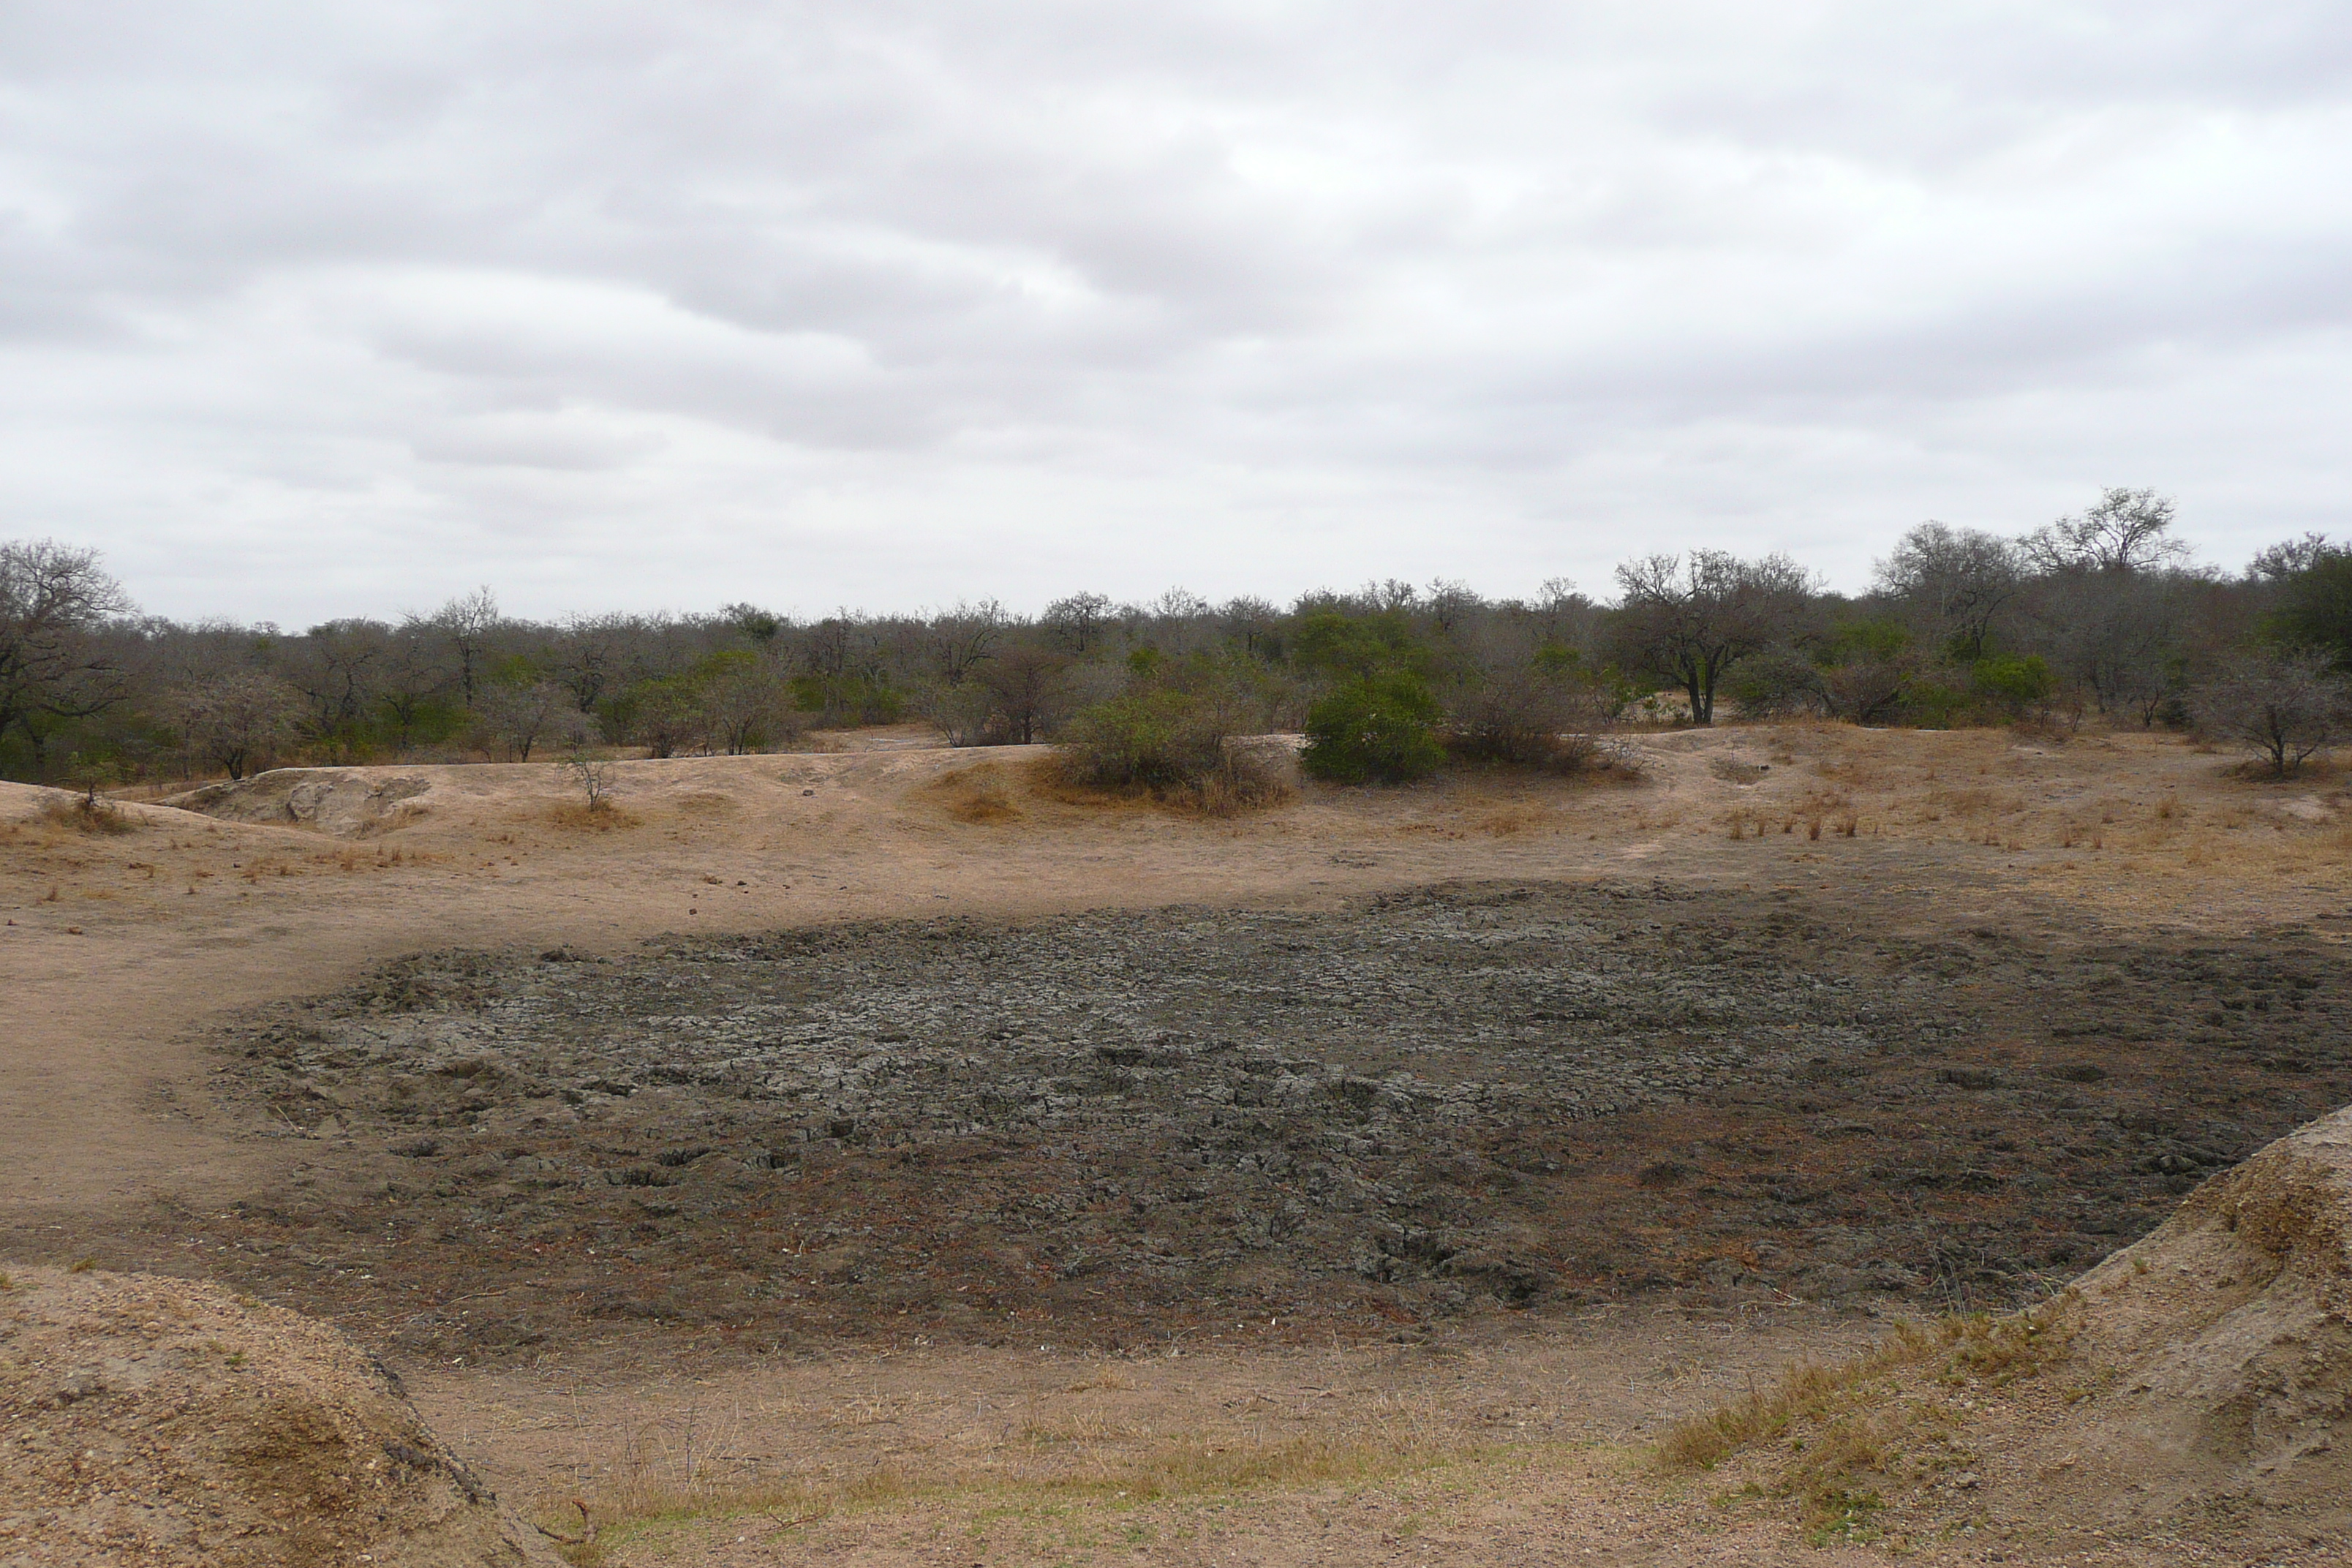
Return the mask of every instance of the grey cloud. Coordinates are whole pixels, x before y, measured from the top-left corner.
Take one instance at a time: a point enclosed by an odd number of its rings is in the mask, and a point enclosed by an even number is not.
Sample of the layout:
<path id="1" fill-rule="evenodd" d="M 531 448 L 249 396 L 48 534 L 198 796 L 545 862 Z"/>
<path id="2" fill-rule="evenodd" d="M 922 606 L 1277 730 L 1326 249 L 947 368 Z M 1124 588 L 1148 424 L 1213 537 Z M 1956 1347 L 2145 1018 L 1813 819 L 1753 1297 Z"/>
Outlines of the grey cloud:
<path id="1" fill-rule="evenodd" d="M 1787 529 L 1849 572 L 1916 511 L 2025 527 L 2105 482 L 2174 487 L 2219 552 L 2307 516 L 2347 479 L 2318 420 L 2253 438 L 2217 416 L 2223 385 L 2352 414 L 2342 372 L 2352 222 L 2331 195 L 2346 154 L 2352 19 L 2326 5 L 1568 6 L 1514 1 L 1108 7 L 1066 0 L 392 7 L 70 5 L 52 0 L 0 12 L 0 407 L 69 439 L 0 441 L 12 512 L 36 532 L 71 527 L 194 593 L 202 572 L 172 528 L 236 541 L 317 496 L 355 552 L 425 527 L 479 555 L 464 582 L 511 569 L 633 604 L 677 515 L 769 517 L 776 569 L 841 577 L 858 531 L 921 538 L 901 600 L 1025 588 L 921 575 L 1024 553 L 1022 579 L 1180 567 L 1132 520 L 1183 528 L 1195 584 L 1281 591 L 1310 556 L 1340 579 L 1409 568 L 1600 580 L 1629 531 Z M 360 609 L 225 551 L 211 608 L 287 619 Z M 732 595 L 740 564 L 662 565 L 681 597 Z M 2151 410 L 2186 436 L 2147 443 Z M 2053 447 L 2051 400 L 2076 411 Z"/>

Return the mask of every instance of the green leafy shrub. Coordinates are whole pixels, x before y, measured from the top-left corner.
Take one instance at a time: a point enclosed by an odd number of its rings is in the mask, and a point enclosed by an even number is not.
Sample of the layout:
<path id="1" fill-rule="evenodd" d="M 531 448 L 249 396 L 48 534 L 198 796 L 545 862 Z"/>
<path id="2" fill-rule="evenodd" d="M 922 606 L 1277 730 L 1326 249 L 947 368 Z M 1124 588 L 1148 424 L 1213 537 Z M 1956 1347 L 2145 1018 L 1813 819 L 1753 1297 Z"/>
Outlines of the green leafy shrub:
<path id="1" fill-rule="evenodd" d="M 818 722 L 826 728 L 898 723 L 905 715 L 908 698 L 878 678 L 866 674 L 837 675 L 803 674 L 790 681 L 793 703 L 800 711 L 818 715 Z"/>
<path id="2" fill-rule="evenodd" d="M 1196 783 L 1223 766 L 1224 738 L 1208 708 L 1193 694 L 1168 688 L 1142 687 L 1110 699 L 1081 713 L 1070 723 L 1065 736 L 1065 755 L 1075 776 L 1098 785 L 1162 790 Z"/>
<path id="3" fill-rule="evenodd" d="M 1978 696 L 2000 704 L 2014 713 L 2021 713 L 2031 706 L 2047 701 L 2056 691 L 2057 681 L 2046 660 L 2039 655 L 1990 657 L 1977 661 L 1970 670 L 1970 687 Z"/>
<path id="4" fill-rule="evenodd" d="M 1306 726 L 1307 742 L 1300 759 L 1309 775 L 1333 783 L 1401 783 L 1425 776 L 1443 764 L 1445 754 L 1438 731 L 1444 717 L 1440 704 L 1421 676 L 1392 667 L 1345 681 L 1311 706 Z"/>

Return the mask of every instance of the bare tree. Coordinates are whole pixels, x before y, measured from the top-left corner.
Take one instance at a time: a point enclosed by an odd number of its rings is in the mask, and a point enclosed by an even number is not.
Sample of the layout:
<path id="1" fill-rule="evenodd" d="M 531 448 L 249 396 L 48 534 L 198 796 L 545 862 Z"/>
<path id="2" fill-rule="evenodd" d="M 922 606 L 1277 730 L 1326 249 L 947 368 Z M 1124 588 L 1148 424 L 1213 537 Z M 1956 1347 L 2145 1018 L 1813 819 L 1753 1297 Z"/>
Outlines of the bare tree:
<path id="1" fill-rule="evenodd" d="M 976 665 L 990 656 L 1010 619 L 998 601 L 991 599 L 975 605 L 964 603 L 933 616 L 925 628 L 924 646 L 937 679 L 948 687 L 960 686 Z"/>
<path id="2" fill-rule="evenodd" d="M 2147 728 L 2181 688 L 2186 600 L 2194 582 L 2175 572 L 2062 574 L 2042 580 L 2028 594 L 2033 617 L 2040 623 L 2039 638 L 2066 685 L 2087 689 L 2103 715 L 2132 714 Z"/>
<path id="3" fill-rule="evenodd" d="M 388 626 L 363 619 L 344 619 L 315 626 L 300 639 L 290 639 L 284 672 L 306 700 L 305 728 L 330 755 L 349 759 L 375 698 L 379 668 L 386 657 Z"/>
<path id="4" fill-rule="evenodd" d="M 1722 551 L 1698 550 L 1686 558 L 1665 552 L 1622 564 L 1615 572 L 1621 590 L 1616 630 L 1631 659 L 1680 684 L 1689 698 L 1694 723 L 1712 724 L 1717 684 L 1735 664 L 1788 634 L 1816 588 L 1811 575 L 1781 553 L 1746 562 Z"/>
<path id="5" fill-rule="evenodd" d="M 584 714 L 594 710 L 597 704 L 620 678 L 625 663 L 628 643 L 642 626 L 632 617 L 621 615 L 575 616 L 563 622 L 557 638 L 552 675 L 567 689 L 577 710 Z"/>
<path id="6" fill-rule="evenodd" d="M 1072 659 L 1057 650 L 1024 642 L 1011 646 L 979 668 L 973 680 L 992 698 L 994 715 L 1006 743 L 1027 745 L 1043 740 L 1067 712 L 1069 699 L 1068 671 Z"/>
<path id="7" fill-rule="evenodd" d="M 1086 591 L 1054 602 L 1046 607 L 1044 622 L 1050 634 L 1071 653 L 1082 657 L 1091 652 L 1105 632 L 1112 608 L 1111 600 L 1101 595 Z"/>
<path id="8" fill-rule="evenodd" d="M 94 635 L 108 617 L 128 612 L 131 604 L 118 583 L 100 568 L 98 552 L 46 540 L 0 542 L 0 737 L 16 728 L 33 744 L 37 767 L 46 773 L 46 741 L 57 722 L 97 714 L 121 699 L 126 691 L 125 673 L 117 654 Z"/>
<path id="9" fill-rule="evenodd" d="M 2173 500 L 2152 490 L 2113 488 L 2105 490 L 2099 501 L 2078 516 L 2063 517 L 2020 540 L 2018 546 L 2029 566 L 2048 573 L 2137 573 L 2176 563 L 2189 554 L 2189 545 L 2168 535 L 2177 510 Z"/>
<path id="10" fill-rule="evenodd" d="M 700 691 L 707 734 L 730 755 L 748 753 L 781 730 L 792 727 L 793 719 L 779 673 L 766 658 L 744 649 L 716 654 L 698 671 L 697 681 Z"/>
<path id="11" fill-rule="evenodd" d="M 1567 761 L 1591 747 L 1591 737 L 1612 723 L 1616 704 L 1604 684 L 1574 650 L 1551 637 L 1543 617 L 1530 614 L 1500 614 L 1482 606 L 1454 628 L 1439 689 L 1455 744 L 1474 754 L 1513 763 L 1541 763 Z"/>
<path id="12" fill-rule="evenodd" d="M 415 742 L 417 731 L 450 685 L 450 676 L 425 623 L 412 618 L 388 634 L 378 670 L 377 702 L 394 726 L 396 748 L 405 752 Z"/>
<path id="13" fill-rule="evenodd" d="M 2331 670 L 2331 658 L 2324 652 L 2263 652 L 2236 658 L 2197 691 L 2192 709 L 2201 725 L 2211 732 L 2247 746 L 2268 762 L 2274 774 L 2284 776 L 2342 736 L 2352 719 L 2352 683 Z"/>
<path id="14" fill-rule="evenodd" d="M 483 688 L 477 713 L 482 726 L 517 762 L 527 763 L 539 743 L 577 745 L 585 736 L 586 723 L 564 686 L 552 680 L 489 683 Z"/>
<path id="15" fill-rule="evenodd" d="M 1933 626 L 1936 641 L 1956 659 L 1970 663 L 1982 657 L 1993 617 L 2019 593 L 2021 575 L 2018 547 L 1990 532 L 1953 528 L 1931 520 L 1908 530 L 1887 558 L 1874 564 L 1877 590 L 1914 610 Z"/>
<path id="16" fill-rule="evenodd" d="M 303 703 L 301 692 L 268 671 L 247 668 L 225 670 L 176 689 L 170 698 L 170 711 L 191 757 L 222 767 L 234 781 L 258 771 L 292 741 Z"/>
<path id="17" fill-rule="evenodd" d="M 426 623 L 443 637 L 457 658 L 459 684 L 464 706 L 470 710 L 474 705 L 478 677 L 490 637 L 503 622 L 493 590 L 485 584 L 473 592 L 450 600 Z"/>
<path id="18" fill-rule="evenodd" d="M 2247 574 L 2252 580 L 2277 583 L 2297 577 L 2352 551 L 2352 547 L 2332 543 L 2325 534 L 2308 531 L 2297 539 L 2283 542 L 2259 551 L 2249 564 Z"/>
<path id="19" fill-rule="evenodd" d="M 611 796 L 614 791 L 614 764 L 609 761 L 591 758 L 576 748 L 562 766 L 584 793 L 586 809 L 594 814 L 611 809 Z"/>

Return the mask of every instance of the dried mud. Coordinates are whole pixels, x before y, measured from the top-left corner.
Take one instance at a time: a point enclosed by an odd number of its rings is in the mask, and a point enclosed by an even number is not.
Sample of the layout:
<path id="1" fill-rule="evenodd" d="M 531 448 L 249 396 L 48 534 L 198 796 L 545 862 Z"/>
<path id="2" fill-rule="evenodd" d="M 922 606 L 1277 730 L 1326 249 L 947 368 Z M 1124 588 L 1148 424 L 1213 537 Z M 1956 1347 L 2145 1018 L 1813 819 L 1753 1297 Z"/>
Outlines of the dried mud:
<path id="1" fill-rule="evenodd" d="M 1409 1335 L 1435 1319 L 1668 1290 L 1717 1304 L 1762 1297 L 1985 1306 L 2027 1298 L 2147 1232 L 2202 1177 L 2352 1096 L 2342 966 L 2295 931 L 2221 944 L 2111 939 L 2082 922 L 1886 935 L 1853 899 L 1629 885 L 1438 886 L 1322 910 L 1171 910 L 1006 921 L 896 921 L 649 944 L 639 955 L 437 953 L 403 961 L 354 990 L 258 1014 L 221 1039 L 220 1091 L 311 1142 L 299 1173 L 224 1216 L 179 1220 L 216 1269 L 412 1353 L 477 1359 L 523 1353 L 604 1321 L 704 1325 L 757 1349 L 836 1339 L 1116 1345 L 1181 1336 Z"/>

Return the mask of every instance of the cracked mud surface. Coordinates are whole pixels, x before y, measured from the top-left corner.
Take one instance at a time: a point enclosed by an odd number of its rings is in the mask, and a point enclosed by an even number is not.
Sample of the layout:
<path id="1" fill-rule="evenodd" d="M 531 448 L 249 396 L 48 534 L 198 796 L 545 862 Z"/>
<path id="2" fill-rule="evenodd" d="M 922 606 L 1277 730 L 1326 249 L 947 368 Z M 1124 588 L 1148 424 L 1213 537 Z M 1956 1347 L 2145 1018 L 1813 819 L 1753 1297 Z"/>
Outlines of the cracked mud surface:
<path id="1" fill-rule="evenodd" d="M 355 990 L 260 1014 L 223 1041 L 222 1090 L 318 1139 L 293 1181 L 201 1227 L 217 1267 L 418 1354 L 509 1354 L 602 1320 L 700 1323 L 761 1346 L 838 1337 L 1115 1344 L 1179 1334 L 1388 1334 L 1452 1313 L 1551 1310 L 1636 1292 L 1987 1305 L 2023 1297 L 2144 1233 L 2202 1175 L 2352 1096 L 2351 996 L 2331 954 L 2296 932 L 2200 945 L 1984 926 L 1925 936 L 1874 936 L 1798 895 L 1537 883 L 1421 889 L 1326 911 L 1173 910 L 1037 920 L 898 921 L 650 944 L 640 957 L 440 953 L 401 962 Z"/>

